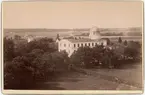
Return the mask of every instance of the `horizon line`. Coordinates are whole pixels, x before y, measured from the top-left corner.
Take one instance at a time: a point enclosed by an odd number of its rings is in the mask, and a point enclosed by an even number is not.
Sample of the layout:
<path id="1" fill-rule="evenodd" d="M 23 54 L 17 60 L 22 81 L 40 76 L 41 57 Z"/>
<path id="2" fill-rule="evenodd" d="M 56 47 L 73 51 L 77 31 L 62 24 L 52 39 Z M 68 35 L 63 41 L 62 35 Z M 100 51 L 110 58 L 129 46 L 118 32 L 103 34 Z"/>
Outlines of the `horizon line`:
<path id="1" fill-rule="evenodd" d="M 2 28 L 5 29 L 71 29 L 69 30 L 76 29 L 91 29 L 87 27 L 85 28 Z M 123 27 L 125 28 L 121 27 L 119 28 L 118 26 L 118 29 L 122 29 L 133 28 L 142 28 L 142 26 L 138 26 L 134 27 Z M 105 27 L 100 28 L 102 27 L 98 27 L 96 28 L 105 29 Z M 117 26 L 116 28 L 114 27 L 115 28 L 111 27 L 113 29 L 117 29 Z M 108 28 L 110 27 L 106 27 L 106 29 Z M 91 26 L 91 28 L 92 28 L 92 27 Z"/>

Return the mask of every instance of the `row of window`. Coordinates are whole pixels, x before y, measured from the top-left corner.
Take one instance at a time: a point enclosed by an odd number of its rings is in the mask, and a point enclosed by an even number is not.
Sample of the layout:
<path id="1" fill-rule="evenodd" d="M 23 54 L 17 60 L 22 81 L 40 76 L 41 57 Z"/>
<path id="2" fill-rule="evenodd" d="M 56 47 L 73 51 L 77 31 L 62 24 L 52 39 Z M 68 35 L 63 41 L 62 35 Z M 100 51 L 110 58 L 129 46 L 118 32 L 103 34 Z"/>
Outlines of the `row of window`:
<path id="1" fill-rule="evenodd" d="M 96 43 L 87 43 L 89 44 L 85 43 L 86 44 L 81 43 L 83 44 L 74 44 L 74 47 L 78 47 L 89 46 L 94 46 L 98 44 Z"/>
<path id="2" fill-rule="evenodd" d="M 82 44 L 77 43 L 73 45 L 75 46 L 73 47 L 77 47 L 90 46 L 96 46 L 98 44 L 96 43 L 87 43 L 89 44 L 85 43 L 86 44 L 80 43 Z M 65 48 L 66 46 L 66 44 L 62 44 L 64 45 Z M 70 45 L 69 43 L 68 47 L 72 46 Z M 103 44 L 102 42 L 101 44 Z M 61 47 L 61 44 L 60 45 Z"/>

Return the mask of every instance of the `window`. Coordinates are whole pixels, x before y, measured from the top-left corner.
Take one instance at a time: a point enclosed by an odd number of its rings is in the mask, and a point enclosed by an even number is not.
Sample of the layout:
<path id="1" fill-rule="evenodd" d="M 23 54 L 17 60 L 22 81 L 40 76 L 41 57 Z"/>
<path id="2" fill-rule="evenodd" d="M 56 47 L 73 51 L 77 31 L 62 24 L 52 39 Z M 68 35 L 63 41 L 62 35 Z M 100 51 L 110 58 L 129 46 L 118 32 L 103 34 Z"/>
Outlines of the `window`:
<path id="1" fill-rule="evenodd" d="M 70 43 L 69 46 L 70 48 Z"/>
<path id="2" fill-rule="evenodd" d="M 81 47 L 83 47 L 83 44 L 81 44 Z"/>
<path id="3" fill-rule="evenodd" d="M 85 46 L 87 46 L 87 43 L 85 43 Z"/>
<path id="4" fill-rule="evenodd" d="M 87 44 L 90 46 L 90 43 Z"/>
<path id="5" fill-rule="evenodd" d="M 94 43 L 92 43 L 92 46 L 94 46 Z"/>
<path id="6" fill-rule="evenodd" d="M 74 47 L 76 47 L 76 44 L 74 44 Z"/>
<path id="7" fill-rule="evenodd" d="M 79 43 L 78 46 L 79 48 Z"/>

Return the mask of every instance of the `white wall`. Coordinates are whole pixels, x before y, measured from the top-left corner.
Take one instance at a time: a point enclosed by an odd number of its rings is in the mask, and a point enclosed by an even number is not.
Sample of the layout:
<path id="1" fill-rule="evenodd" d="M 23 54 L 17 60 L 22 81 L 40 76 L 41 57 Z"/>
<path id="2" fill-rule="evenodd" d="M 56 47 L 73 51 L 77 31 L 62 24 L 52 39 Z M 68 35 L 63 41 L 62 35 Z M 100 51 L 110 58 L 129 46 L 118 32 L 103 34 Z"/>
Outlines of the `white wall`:
<path id="1" fill-rule="evenodd" d="M 105 40 L 101 40 L 98 42 L 80 42 L 74 43 L 70 42 L 66 39 L 62 39 L 64 40 L 60 40 L 58 43 L 58 51 L 62 51 L 65 50 L 68 54 L 69 57 L 73 54 L 74 50 L 75 52 L 80 46 L 81 48 L 83 43 L 83 47 L 88 46 L 92 48 L 95 47 L 96 43 L 99 45 L 101 45 L 103 42 L 104 47 L 105 46 L 107 45 L 107 41 Z M 74 46 L 75 43 L 75 48 Z M 79 47 L 78 46 L 79 43 Z M 86 45 L 85 46 L 85 44 L 86 44 Z"/>

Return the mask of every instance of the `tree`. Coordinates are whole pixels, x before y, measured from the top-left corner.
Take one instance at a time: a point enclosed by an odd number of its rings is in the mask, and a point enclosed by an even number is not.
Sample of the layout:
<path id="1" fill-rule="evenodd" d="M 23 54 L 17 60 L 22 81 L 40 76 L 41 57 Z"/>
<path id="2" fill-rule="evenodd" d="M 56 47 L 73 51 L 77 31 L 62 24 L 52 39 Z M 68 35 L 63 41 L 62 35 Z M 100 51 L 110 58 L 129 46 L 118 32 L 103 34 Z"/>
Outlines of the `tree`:
<path id="1" fill-rule="evenodd" d="M 94 46 L 96 47 L 92 48 L 93 52 L 92 51 L 93 55 L 94 62 L 96 65 L 100 65 L 99 64 L 102 60 L 103 55 L 105 50 L 102 45 L 100 46 L 96 45 L 98 46 Z"/>
<path id="2" fill-rule="evenodd" d="M 32 78 L 33 74 L 33 69 L 27 58 L 28 57 L 23 56 L 19 56 L 15 58 L 14 58 L 12 62 L 7 64 L 5 64 L 4 72 L 5 78 L 4 77 L 5 85 L 6 90 L 7 88 L 12 89 L 21 89 L 30 88 L 28 87 L 32 86 L 33 80 L 33 76 Z"/>
<path id="3" fill-rule="evenodd" d="M 124 44 L 126 47 L 127 45 L 127 41 L 125 39 Z"/>
<path id="4" fill-rule="evenodd" d="M 137 49 L 141 49 L 141 44 L 137 41 L 129 41 L 128 43 L 128 47 L 136 48 Z"/>
<path id="5" fill-rule="evenodd" d="M 107 39 L 107 45 L 110 45 L 111 43 L 110 39 L 108 37 Z"/>
<path id="6" fill-rule="evenodd" d="M 58 52 L 51 53 L 51 58 L 55 67 L 55 70 L 60 71 L 62 71 L 67 70 L 69 62 L 69 59 L 67 53 L 64 51 L 60 52 L 56 51 Z"/>
<path id="7" fill-rule="evenodd" d="M 141 59 L 142 52 L 141 45 L 138 41 L 129 41 L 124 53 L 126 55 L 124 56 L 132 57 L 134 59 Z"/>
<path id="8" fill-rule="evenodd" d="M 124 53 L 125 56 L 130 57 L 133 59 L 134 59 L 139 56 L 139 53 L 137 49 L 130 47 L 126 47 Z"/>
<path id="9" fill-rule="evenodd" d="M 37 57 L 41 56 L 44 52 L 43 50 L 39 49 L 33 49 L 31 52 L 31 54 L 35 55 Z"/>
<path id="10" fill-rule="evenodd" d="M 54 52 L 52 53 L 46 52 L 40 56 L 37 57 L 33 60 L 32 65 L 34 69 L 34 79 L 46 79 L 51 78 L 54 73 L 59 72 L 66 71 L 68 67 L 68 56 L 64 54 L 66 53 L 60 52 Z M 50 76 L 50 77 L 48 76 L 49 74 Z"/>
<path id="11" fill-rule="evenodd" d="M 93 57 L 92 52 L 93 52 L 91 48 L 89 47 L 82 47 L 78 48 L 78 50 L 72 54 L 72 55 L 70 59 L 71 63 L 77 66 L 81 66 L 82 68 L 84 66 L 88 68 L 93 66 L 94 65 L 93 63 L 93 59 L 92 55 Z"/>
<path id="12" fill-rule="evenodd" d="M 27 44 L 28 53 L 29 52 L 30 52 L 34 49 L 41 49 L 45 52 L 53 52 L 58 50 L 55 48 L 55 45 L 52 39 L 47 38 L 43 38 L 41 39 L 32 41 Z"/>
<path id="13" fill-rule="evenodd" d="M 20 40 L 21 38 L 21 36 L 17 35 L 15 35 L 14 38 L 16 40 Z"/>
<path id="14" fill-rule="evenodd" d="M 118 42 L 121 43 L 122 43 L 122 41 L 121 37 L 119 37 Z"/>
<path id="15" fill-rule="evenodd" d="M 56 39 L 56 40 L 60 40 L 59 34 L 57 34 Z"/>
<path id="16" fill-rule="evenodd" d="M 44 39 L 31 41 L 30 43 L 22 44 L 24 43 L 19 43 L 17 47 L 18 48 L 14 48 L 15 58 L 12 56 L 13 52 L 12 51 L 14 46 L 13 41 L 12 39 L 5 39 L 5 43 L 6 42 L 4 46 L 5 48 L 5 58 L 9 58 L 8 61 L 5 62 L 4 67 L 4 85 L 7 90 L 7 88 L 12 89 L 26 89 L 32 86 L 36 82 L 41 80 L 39 79 L 45 79 L 51 78 L 53 74 L 57 72 L 66 71 L 68 68 L 69 63 L 69 59 L 67 53 L 65 52 L 59 52 L 54 49 L 54 44 L 53 40 L 45 38 Z M 11 55 L 8 55 L 9 54 Z M 49 76 L 51 77 L 48 77 Z"/>
<path id="17" fill-rule="evenodd" d="M 4 38 L 4 61 L 11 61 L 13 59 L 14 55 L 14 43 L 12 39 L 10 39 Z"/>
<path id="18" fill-rule="evenodd" d="M 16 44 L 15 45 L 15 50 L 14 48 L 15 57 L 20 56 L 22 56 L 26 54 L 27 52 L 28 54 L 27 42 L 25 41 L 20 41 Z"/>

